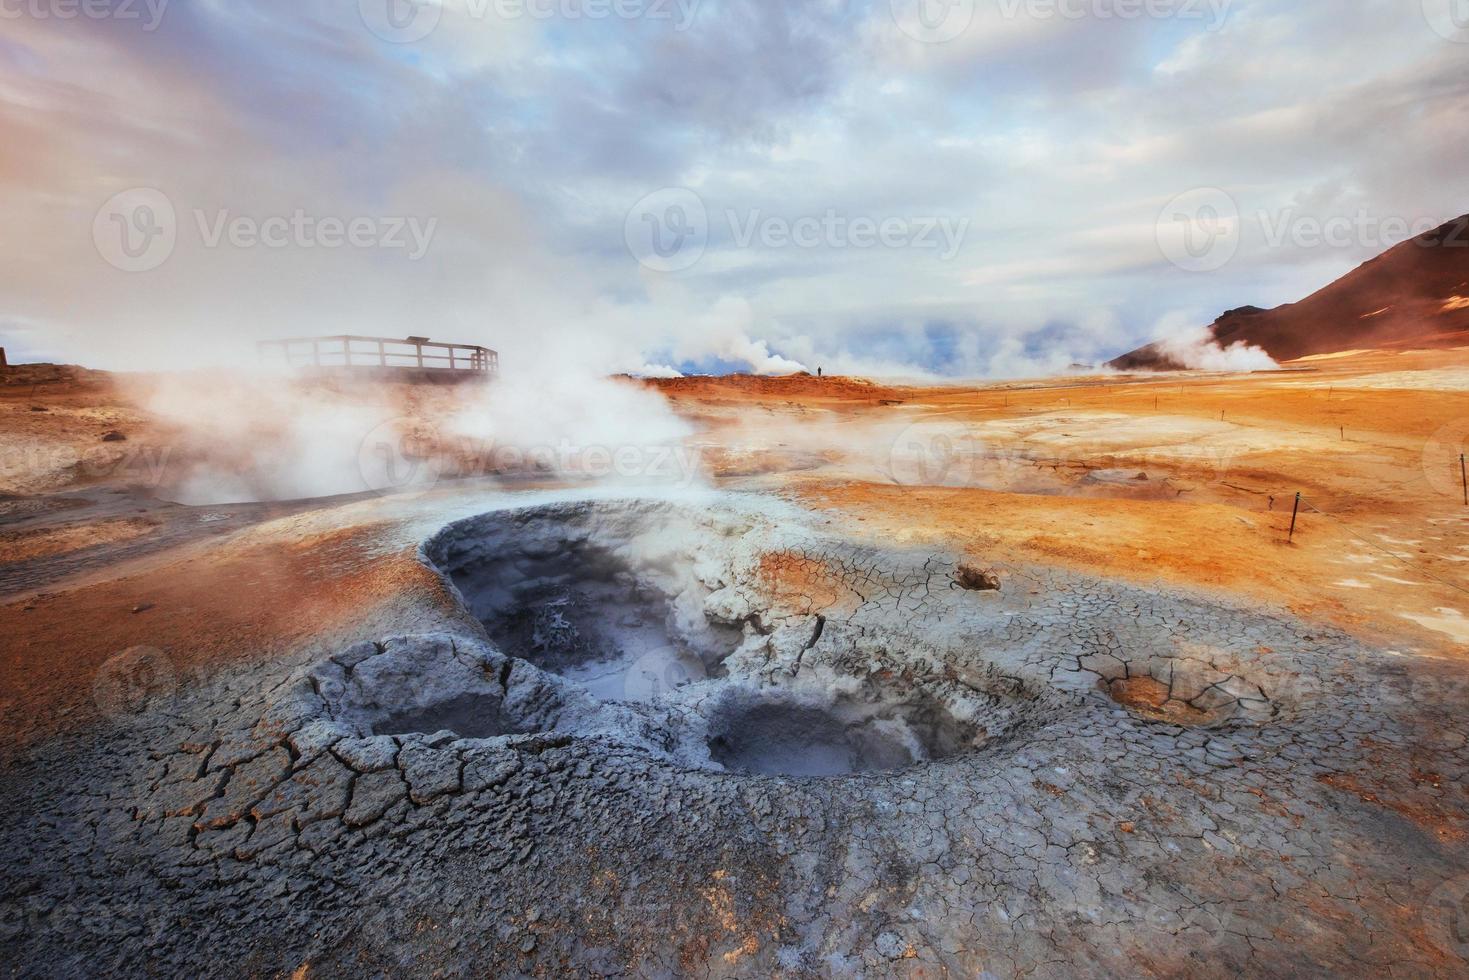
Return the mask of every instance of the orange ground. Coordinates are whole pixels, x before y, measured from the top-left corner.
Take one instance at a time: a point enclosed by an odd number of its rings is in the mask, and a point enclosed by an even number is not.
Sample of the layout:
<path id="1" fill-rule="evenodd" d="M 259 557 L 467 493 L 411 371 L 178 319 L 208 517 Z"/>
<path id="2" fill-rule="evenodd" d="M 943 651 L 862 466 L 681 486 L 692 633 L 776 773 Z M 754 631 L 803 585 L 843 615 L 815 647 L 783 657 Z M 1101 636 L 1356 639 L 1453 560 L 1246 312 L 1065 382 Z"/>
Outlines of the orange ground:
<path id="1" fill-rule="evenodd" d="M 945 388 L 885 386 L 847 379 L 690 379 L 653 383 L 698 430 L 694 438 L 714 484 L 774 491 L 827 511 L 883 543 L 943 544 L 969 551 L 977 562 L 1034 560 L 1145 582 L 1161 579 L 1220 592 L 1342 626 L 1407 654 L 1461 656 L 1469 646 L 1469 518 L 1454 480 L 1469 428 L 1469 350 L 1363 354 L 1300 362 L 1279 373 L 1245 376 L 1115 377 Z M 295 506 L 301 520 L 240 516 L 227 534 L 193 529 L 208 509 L 172 508 L 138 515 L 139 490 L 129 491 L 99 518 L 94 508 L 121 489 L 110 470 L 61 467 L 30 486 L 0 483 L 0 569 L 77 560 L 77 571 L 1 598 L 0 700 L 12 744 L 87 720 L 97 667 L 118 652 L 139 644 L 166 648 L 181 672 L 280 653 L 313 637 L 341 633 L 413 600 L 448 603 L 438 582 L 416 562 L 399 521 L 335 501 Z M 10 474 L 37 475 L 25 454 L 66 449 L 126 452 L 157 425 L 103 375 L 0 386 L 0 462 L 22 460 Z M 1336 521 L 1305 510 L 1294 545 L 1285 541 L 1295 491 Z M 73 519 L 79 492 L 94 507 L 84 522 Z M 100 443 L 100 435 L 123 430 L 129 442 Z M 154 554 L 113 552 L 163 542 Z"/>
<path id="2" fill-rule="evenodd" d="M 183 684 L 191 673 L 246 658 L 269 659 L 326 636 L 351 635 L 353 623 L 366 621 L 382 608 L 416 601 L 445 602 L 438 580 L 415 559 L 411 548 L 365 560 L 381 527 L 369 525 L 353 530 L 307 534 L 291 539 L 250 541 L 248 532 L 218 548 L 215 542 L 189 547 L 118 577 L 45 592 L 0 608 L 8 633 L 0 659 L 0 703 L 8 737 L 17 743 L 46 735 L 57 727 L 84 724 L 95 718 L 93 682 L 108 659 L 138 645 L 164 650 Z"/>
<path id="3" fill-rule="evenodd" d="M 1361 354 L 1295 362 L 1283 372 L 1242 376 L 1127 376 L 941 389 L 879 386 L 839 379 L 780 382 L 740 379 L 658 382 L 684 413 L 709 425 L 717 467 L 752 456 L 718 447 L 749 444 L 760 447 L 764 467 L 729 467 L 740 475 L 783 468 L 768 448 L 804 426 L 830 435 L 826 446 L 797 444 L 787 450 L 800 461 L 775 482 L 808 503 L 844 513 L 879 539 L 957 543 L 981 559 L 1038 560 L 1147 582 L 1158 578 L 1263 600 L 1405 648 L 1456 655 L 1469 649 L 1469 518 L 1459 484 L 1459 456 L 1469 438 L 1469 349 L 1447 351 Z M 936 424 L 953 440 L 968 432 L 970 456 L 942 456 L 924 430 Z M 919 464 L 894 463 L 883 435 L 919 445 Z M 1295 492 L 1306 498 L 1293 545 L 1286 542 Z M 1117 483 L 1088 480 L 1096 471 L 1122 471 Z M 924 486 L 926 474 L 956 485 Z"/>

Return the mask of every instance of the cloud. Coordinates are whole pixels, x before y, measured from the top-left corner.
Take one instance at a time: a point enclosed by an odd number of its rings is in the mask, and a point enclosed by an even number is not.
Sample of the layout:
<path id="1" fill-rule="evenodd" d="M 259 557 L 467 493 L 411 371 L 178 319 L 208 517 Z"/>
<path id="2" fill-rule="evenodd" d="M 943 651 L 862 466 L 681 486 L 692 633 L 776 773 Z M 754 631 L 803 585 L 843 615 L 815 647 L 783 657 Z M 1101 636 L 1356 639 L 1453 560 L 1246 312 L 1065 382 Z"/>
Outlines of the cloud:
<path id="1" fill-rule="evenodd" d="M 1153 325 L 1173 309 L 1197 310 L 1200 323 L 1231 307 L 1293 302 L 1368 258 L 1373 247 L 1309 248 L 1266 243 L 1253 216 L 1293 207 L 1307 215 L 1455 216 L 1469 192 L 1459 135 L 1469 126 L 1469 61 L 1398 4 L 1235 0 L 1221 29 L 1180 19 L 1012 17 L 987 4 L 971 29 L 947 45 L 923 45 L 900 31 L 886 4 L 704 0 L 689 21 L 474 16 L 495 5 L 446 0 L 439 28 L 415 44 L 391 44 L 368 31 L 354 3 L 174 0 L 155 33 L 119 21 L 8 19 L 0 67 L 0 201 L 8 227 L 0 248 L 0 333 L 14 346 L 110 368 L 249 361 L 255 339 L 314 333 L 424 334 L 501 348 L 509 371 L 631 371 L 686 362 L 777 373 L 806 367 L 940 377 L 1053 370 L 1114 355 L 1152 339 Z M 437 231 L 422 260 L 380 248 L 208 247 L 197 232 L 199 214 L 266 220 L 300 210 L 317 219 L 434 219 Z M 726 227 L 757 214 L 791 222 L 834 213 L 843 219 L 968 222 L 955 255 L 913 247 L 740 245 Z M 1246 232 L 1234 262 L 1202 276 L 1171 267 L 1157 249 L 1153 228 L 1163 201 L 1195 187 L 1223 187 L 1239 204 Z M 662 275 L 639 267 L 622 238 L 632 205 L 660 187 L 691 187 L 708 206 L 709 251 L 687 271 Z M 93 243 L 94 217 L 113 194 L 138 186 L 162 190 L 178 210 L 178 244 L 166 264 L 145 273 L 118 271 Z"/>

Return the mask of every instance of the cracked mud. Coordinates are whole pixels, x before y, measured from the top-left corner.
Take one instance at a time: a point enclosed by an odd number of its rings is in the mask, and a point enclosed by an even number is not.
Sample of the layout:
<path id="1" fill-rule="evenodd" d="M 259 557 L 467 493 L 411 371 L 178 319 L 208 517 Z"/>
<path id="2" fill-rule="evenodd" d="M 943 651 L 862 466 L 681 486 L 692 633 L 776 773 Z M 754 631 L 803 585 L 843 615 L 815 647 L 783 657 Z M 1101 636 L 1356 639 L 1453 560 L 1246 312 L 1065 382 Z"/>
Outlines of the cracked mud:
<path id="1" fill-rule="evenodd" d="M 1191 975 L 1380 973 L 1452 976 L 1463 962 L 1423 937 L 1423 899 L 1458 869 L 1465 839 L 1464 742 L 1447 665 L 1402 661 L 1326 628 L 1160 589 L 1143 589 L 1040 567 L 995 567 L 999 589 L 974 590 L 962 556 L 863 545 L 833 533 L 814 516 L 755 496 L 722 495 L 700 502 L 575 503 L 484 515 L 444 528 L 421 551 L 465 609 L 437 628 L 301 657 L 294 670 L 239 669 L 103 731 L 81 756 L 39 749 L 5 776 L 3 913 L 0 952 L 11 973 L 277 975 L 308 965 L 312 977 L 444 972 L 507 975 Z"/>

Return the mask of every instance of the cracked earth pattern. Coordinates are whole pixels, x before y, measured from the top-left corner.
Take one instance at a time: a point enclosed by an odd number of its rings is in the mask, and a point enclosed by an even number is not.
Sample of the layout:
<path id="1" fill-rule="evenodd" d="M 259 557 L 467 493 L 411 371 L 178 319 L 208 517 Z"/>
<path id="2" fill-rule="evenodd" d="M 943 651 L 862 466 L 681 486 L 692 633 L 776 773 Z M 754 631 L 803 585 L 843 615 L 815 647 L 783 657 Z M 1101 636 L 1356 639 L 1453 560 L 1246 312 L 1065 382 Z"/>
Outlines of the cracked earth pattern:
<path id="1" fill-rule="evenodd" d="M 312 977 L 455 973 L 544 976 L 1464 976 L 1469 943 L 1429 902 L 1465 875 L 1466 784 L 1461 689 L 1446 666 L 1397 658 L 1325 628 L 1164 589 L 1147 590 L 1039 567 L 998 566 L 1000 591 L 969 591 L 956 582 L 960 556 L 858 546 L 802 512 L 728 494 L 705 508 L 651 502 L 577 505 L 463 521 L 428 543 L 423 557 L 450 575 L 493 561 L 521 533 L 538 563 L 556 555 L 555 533 L 628 551 L 628 574 L 660 581 L 677 621 L 696 599 L 709 623 L 739 635 L 707 679 L 646 703 L 600 702 L 572 682 L 500 653 L 486 634 L 447 620 L 442 631 L 361 644 L 283 676 L 239 669 L 136 714 L 120 715 L 80 751 L 41 748 L 3 775 L 0 959 L 8 975 L 282 975 L 308 963 Z M 824 779 L 726 772 L 709 747 L 734 706 L 783 701 L 920 734 L 912 763 Z M 681 528 L 683 575 L 668 577 L 671 551 L 635 543 L 673 524 Z"/>

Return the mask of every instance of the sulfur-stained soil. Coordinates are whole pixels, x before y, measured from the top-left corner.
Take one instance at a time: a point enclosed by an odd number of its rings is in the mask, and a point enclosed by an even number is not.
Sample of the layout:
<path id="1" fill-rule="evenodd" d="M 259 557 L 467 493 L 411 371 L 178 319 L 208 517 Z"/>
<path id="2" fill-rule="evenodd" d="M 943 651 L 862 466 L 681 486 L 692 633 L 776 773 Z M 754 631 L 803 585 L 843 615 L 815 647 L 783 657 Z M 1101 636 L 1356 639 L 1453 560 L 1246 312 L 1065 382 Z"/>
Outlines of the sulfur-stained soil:
<path id="1" fill-rule="evenodd" d="M 1460 480 L 1459 455 L 1469 449 L 1469 348 L 1449 351 L 1365 352 L 1293 362 L 1280 372 L 1228 377 L 1145 375 L 934 389 L 799 379 L 782 398 L 770 394 L 777 382 L 737 379 L 661 383 L 682 411 L 704 423 L 715 466 L 758 453 L 764 464 L 734 475 L 741 485 L 773 486 L 880 535 L 936 540 L 1143 581 L 1160 580 L 1215 589 L 1286 607 L 1427 654 L 1457 656 L 1469 640 L 1469 514 Z M 1293 540 L 1289 532 L 1297 492 L 1305 495 Z"/>
<path id="2" fill-rule="evenodd" d="M 1457 463 L 1469 436 L 1469 350 L 1349 352 L 1254 375 L 1112 375 L 934 388 L 839 378 L 696 378 L 649 382 L 691 426 L 703 474 L 699 487 L 599 485 L 547 475 L 491 473 L 393 492 L 192 506 L 168 500 L 174 466 L 245 465 L 239 445 L 213 446 L 154 416 L 132 378 L 30 367 L 0 387 L 0 791 L 0 969 L 8 975 L 1046 976 L 1462 976 L 1469 963 L 1461 916 L 1469 891 L 1469 735 L 1462 720 L 1469 640 L 1469 518 Z M 408 417 L 435 422 L 454 395 L 406 386 L 389 397 Z"/>

